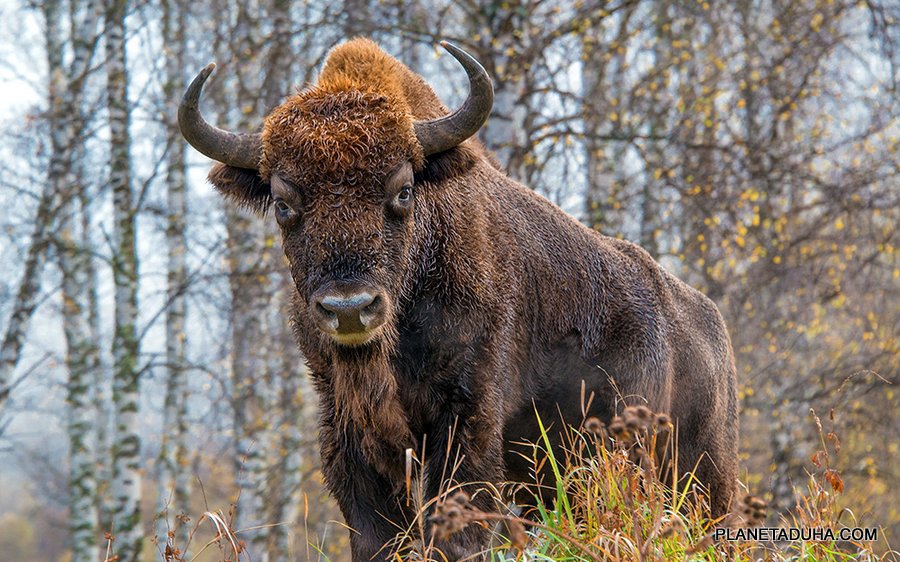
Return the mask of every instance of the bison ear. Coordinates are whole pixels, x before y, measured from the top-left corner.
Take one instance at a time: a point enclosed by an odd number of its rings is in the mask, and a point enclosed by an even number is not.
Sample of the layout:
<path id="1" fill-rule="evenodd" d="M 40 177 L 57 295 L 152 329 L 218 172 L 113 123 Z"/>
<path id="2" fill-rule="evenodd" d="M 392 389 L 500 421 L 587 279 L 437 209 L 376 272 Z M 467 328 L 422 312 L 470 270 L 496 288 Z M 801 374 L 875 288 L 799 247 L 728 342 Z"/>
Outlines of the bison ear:
<path id="1" fill-rule="evenodd" d="M 222 163 L 215 163 L 208 176 L 209 180 L 220 194 L 230 201 L 234 202 L 262 216 L 268 208 L 271 201 L 271 191 L 270 184 L 263 179 L 256 170 L 233 167 Z"/>
<path id="2" fill-rule="evenodd" d="M 415 172 L 415 183 L 424 182 L 439 183 L 461 175 L 469 171 L 474 165 L 479 157 L 484 156 L 482 147 L 470 140 L 449 150 L 427 157 L 423 168 Z"/>

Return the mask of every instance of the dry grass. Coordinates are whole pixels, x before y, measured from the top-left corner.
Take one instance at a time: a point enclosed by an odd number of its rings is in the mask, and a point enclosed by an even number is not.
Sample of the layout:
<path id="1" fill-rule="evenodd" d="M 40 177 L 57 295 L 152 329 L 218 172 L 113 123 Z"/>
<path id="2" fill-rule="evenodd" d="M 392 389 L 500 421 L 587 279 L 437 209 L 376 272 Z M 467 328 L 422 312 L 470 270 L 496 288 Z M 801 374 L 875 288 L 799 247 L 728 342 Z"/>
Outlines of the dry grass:
<path id="1" fill-rule="evenodd" d="M 537 476 L 529 489 L 551 497 L 553 509 L 540 505 L 525 517 L 499 512 L 486 513 L 474 507 L 466 494 L 448 486 L 440 501 L 431 500 L 420 505 L 419 528 L 399 534 L 395 558 L 442 561 L 446 558 L 433 547 L 433 542 L 418 541 L 426 516 L 430 521 L 434 534 L 444 538 L 472 524 L 493 530 L 495 546 L 484 554 L 491 560 L 618 561 L 697 560 L 773 561 L 802 560 L 807 561 L 898 560 L 897 552 L 876 553 L 875 544 L 858 541 L 802 541 L 782 543 L 714 540 L 715 528 L 744 529 L 757 526 L 836 529 L 863 526 L 846 512 L 836 507 L 837 496 L 843 492 L 843 480 L 831 463 L 840 446 L 836 434 L 824 432 L 819 418 L 814 416 L 823 448 L 814 456 L 806 493 L 800 494 L 795 511 L 777 521 L 766 521 L 766 502 L 744 491 L 738 493 L 731 513 L 717 520 L 709 520 L 705 493 L 690 473 L 662 479 L 658 459 L 664 454 L 675 454 L 672 424 L 667 416 L 641 407 L 627 409 L 607 426 L 591 417 L 579 428 L 567 428 L 563 434 L 564 458 L 556 458 L 547 428 L 541 422 L 542 442 L 533 445 L 533 474 L 552 474 L 554 483 L 549 487 Z"/>
<path id="2" fill-rule="evenodd" d="M 567 427 L 562 433 L 564 457 L 558 459 L 551 445 L 551 432 L 539 418 L 542 441 L 531 445 L 534 480 L 524 489 L 547 500 L 523 515 L 511 510 L 502 499 L 508 496 L 487 483 L 458 483 L 453 477 L 464 458 L 446 456 L 441 492 L 436 498 L 424 498 L 424 464 L 417 455 L 407 451 L 407 499 L 418 513 L 406 528 L 399 528 L 395 541 L 385 546 L 393 559 L 444 562 L 448 559 L 435 547 L 435 538 L 445 539 L 473 524 L 491 530 L 492 547 L 482 554 L 485 559 L 495 561 L 629 561 L 718 560 L 778 562 L 787 561 L 833 562 L 853 560 L 887 562 L 900 558 L 888 545 L 857 541 L 825 541 L 767 542 L 714 540 L 716 528 L 745 529 L 758 526 L 811 529 L 837 529 L 864 526 L 848 509 L 838 509 L 837 500 L 845 485 L 834 464 L 841 445 L 836 433 L 825 431 L 819 418 L 813 413 L 822 448 L 812 457 L 806 491 L 799 493 L 796 508 L 786 516 L 767 519 L 765 501 L 741 489 L 729 514 L 715 521 L 708 517 L 706 493 L 691 474 L 667 474 L 659 465 L 659 459 L 677 456 L 673 427 L 669 417 L 640 407 L 628 408 L 608 425 L 590 417 L 578 428 Z M 218 548 L 217 561 L 236 562 L 250 559 L 244 543 L 237 539 L 229 523 L 231 515 L 207 511 L 193 526 L 190 537 L 205 523 L 215 527 L 215 536 L 186 558 L 189 545 L 176 545 L 171 531 L 166 545 L 158 545 L 160 559 L 166 562 L 193 560 L 212 547 Z M 487 512 L 474 506 L 468 493 L 491 494 L 499 509 Z M 322 549 L 315 547 L 315 560 L 328 560 Z M 190 520 L 178 517 L 175 525 L 187 525 Z"/>
<path id="3" fill-rule="evenodd" d="M 199 559 L 210 549 L 218 549 L 218 554 L 215 559 L 222 562 L 239 562 L 250 559 L 247 550 L 245 541 L 239 538 L 232 525 L 236 507 L 232 504 L 226 513 L 220 510 L 204 512 L 192 526 L 191 519 L 183 514 L 175 515 L 174 520 L 174 525 L 167 530 L 165 544 L 161 544 L 157 537 L 151 537 L 150 541 L 156 546 L 160 560 L 167 562 L 192 562 Z M 214 535 L 199 546 L 194 545 L 194 541 L 205 524 L 214 529 Z M 179 527 L 190 525 L 185 544 L 178 544 L 177 539 Z M 168 512 L 166 512 L 159 515 L 169 521 Z"/>

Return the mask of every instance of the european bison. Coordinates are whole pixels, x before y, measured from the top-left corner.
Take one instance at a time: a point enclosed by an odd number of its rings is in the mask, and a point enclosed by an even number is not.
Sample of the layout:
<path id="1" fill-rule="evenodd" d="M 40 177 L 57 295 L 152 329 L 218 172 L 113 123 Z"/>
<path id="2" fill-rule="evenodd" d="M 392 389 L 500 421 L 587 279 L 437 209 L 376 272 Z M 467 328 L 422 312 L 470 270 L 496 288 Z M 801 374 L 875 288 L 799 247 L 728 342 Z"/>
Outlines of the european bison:
<path id="1" fill-rule="evenodd" d="M 208 178 L 226 198 L 264 214 L 270 207 L 279 226 L 295 286 L 291 319 L 298 342 L 309 363 L 321 404 L 320 443 L 325 478 L 350 527 L 353 561 L 387 558 L 386 544 L 412 515 L 404 497 L 405 449 L 426 450 L 425 491 L 428 498 L 438 494 L 446 454 L 464 458 L 455 476 L 458 482 L 528 481 L 529 464 L 512 451 L 516 441 L 537 439 L 535 410 L 546 420 L 581 422 L 581 385 L 596 395 L 589 414 L 608 419 L 625 404 L 642 404 L 671 414 L 678 426 L 681 470 L 699 465 L 698 476 L 711 490 L 713 514 L 722 514 L 729 504 L 736 476 L 738 426 L 735 371 L 729 337 L 712 301 L 666 272 L 641 247 L 594 233 L 538 194 L 499 172 L 490 153 L 473 137 L 489 116 L 493 98 L 491 82 L 482 66 L 462 49 L 443 44 L 469 74 L 470 94 L 463 106 L 451 115 L 424 80 L 369 41 L 357 38 L 333 49 L 315 85 L 289 98 L 266 117 L 261 134 L 235 134 L 210 126 L 198 113 L 199 94 L 214 65 L 205 68 L 187 89 L 178 115 L 183 135 L 197 150 L 218 161 Z M 472 526 L 438 545 L 451 560 L 470 555 L 485 547 L 485 530 Z M 474 499 L 485 510 L 493 508 L 484 494 Z"/>

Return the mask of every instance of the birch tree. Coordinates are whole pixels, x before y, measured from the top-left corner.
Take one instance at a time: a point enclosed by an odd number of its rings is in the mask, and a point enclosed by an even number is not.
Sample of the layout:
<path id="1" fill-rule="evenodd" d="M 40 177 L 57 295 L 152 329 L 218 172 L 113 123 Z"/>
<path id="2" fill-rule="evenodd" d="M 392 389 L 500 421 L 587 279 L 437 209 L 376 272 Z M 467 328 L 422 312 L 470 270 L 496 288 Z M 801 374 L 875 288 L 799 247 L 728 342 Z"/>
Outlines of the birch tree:
<path id="1" fill-rule="evenodd" d="M 187 544 L 190 528 L 176 517 L 190 509 L 190 480 L 188 451 L 186 442 L 187 428 L 186 333 L 185 329 L 187 276 L 186 257 L 187 239 L 185 219 L 187 211 L 185 148 L 177 122 L 177 109 L 185 84 L 184 78 L 186 38 L 185 29 L 188 5 L 180 0 L 162 0 L 162 31 L 166 60 L 163 92 L 165 104 L 163 120 L 166 138 L 166 173 L 165 178 L 167 219 L 165 232 L 167 252 L 167 298 L 165 314 L 165 369 L 166 375 L 162 433 L 157 468 L 157 520 L 156 537 L 160 544 L 172 543 L 180 548 Z"/>
<path id="2" fill-rule="evenodd" d="M 116 552 L 122 562 L 133 562 L 139 559 L 143 541 L 140 506 L 141 492 L 141 466 L 140 453 L 141 441 L 138 424 L 139 382 L 139 342 L 137 334 L 137 307 L 138 267 L 135 243 L 135 213 L 131 183 L 130 140 L 130 110 L 127 94 L 127 70 L 125 46 L 125 26 L 128 0 L 105 0 L 105 46 L 107 77 L 107 105 L 110 135 L 109 162 L 110 172 L 108 183 L 113 199 L 113 224 L 111 233 L 115 312 L 112 350 L 113 356 L 113 398 L 114 420 L 111 450 L 113 471 L 112 498 L 112 531 L 115 537 Z"/>
<path id="3" fill-rule="evenodd" d="M 54 239 L 57 259 L 62 274 L 63 330 L 67 346 L 66 365 L 69 375 L 67 386 L 69 451 L 69 529 L 73 562 L 89 562 L 97 560 L 98 521 L 96 412 L 94 407 L 95 373 L 100 368 L 98 343 L 92 316 L 94 308 L 92 278 L 95 274 L 91 256 L 85 176 L 82 167 L 86 118 L 82 100 L 97 36 L 97 9 L 93 2 L 72 2 L 67 27 L 62 2 L 50 1 L 41 7 L 45 23 L 49 78 L 49 122 L 51 151 L 47 183 L 51 191 L 76 195 L 61 202 L 60 227 Z M 65 43 L 71 43 L 71 64 L 64 63 Z"/>
<path id="4" fill-rule="evenodd" d="M 14 379 L 15 370 L 19 362 L 31 319 L 38 305 L 41 295 L 41 278 L 44 266 L 47 260 L 47 250 L 51 240 L 51 233 L 55 227 L 58 211 L 64 193 L 54 193 L 48 183 L 41 195 L 35 215 L 30 244 L 24 259 L 24 266 L 12 306 L 12 312 L 8 321 L 0 349 L 0 411 L 1 413 L 14 388 L 21 380 Z"/>

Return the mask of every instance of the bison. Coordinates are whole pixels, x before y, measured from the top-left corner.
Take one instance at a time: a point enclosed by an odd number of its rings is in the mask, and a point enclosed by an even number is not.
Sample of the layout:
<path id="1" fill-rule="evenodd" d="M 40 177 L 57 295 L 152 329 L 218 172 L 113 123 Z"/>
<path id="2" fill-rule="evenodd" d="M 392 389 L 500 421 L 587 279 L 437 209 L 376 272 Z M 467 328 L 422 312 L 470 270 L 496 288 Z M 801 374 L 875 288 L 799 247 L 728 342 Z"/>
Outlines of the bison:
<path id="1" fill-rule="evenodd" d="M 225 198 L 265 215 L 270 210 L 280 228 L 294 286 L 290 323 L 309 365 L 321 408 L 319 435 L 324 476 L 350 527 L 353 561 L 388 558 L 384 545 L 415 516 L 404 497 L 405 450 L 425 451 L 424 486 L 426 498 L 439 495 L 446 456 L 462 459 L 454 479 L 468 484 L 528 480 L 531 467 L 516 451 L 516 442 L 538 439 L 536 413 L 546 420 L 582 421 L 584 415 L 608 419 L 626 404 L 640 404 L 672 414 L 679 432 L 679 466 L 694 469 L 710 491 L 712 514 L 723 514 L 731 500 L 737 469 L 738 417 L 733 353 L 723 320 L 712 301 L 668 273 L 637 245 L 598 234 L 499 170 L 492 155 L 473 137 L 492 112 L 492 83 L 483 67 L 462 49 L 442 43 L 469 75 L 469 97 L 451 114 L 424 80 L 367 39 L 355 39 L 333 48 L 315 85 L 288 98 L 265 118 L 261 133 L 231 133 L 205 122 L 198 109 L 200 92 L 214 65 L 204 68 L 187 89 L 177 116 L 185 139 L 200 152 L 217 161 L 208 179 Z M 452 560 L 472 555 L 485 547 L 486 530 L 472 526 L 437 545 Z M 595 394 L 589 412 L 581 412 L 584 392 Z M 472 499 L 479 508 L 492 509 L 484 493 Z"/>

